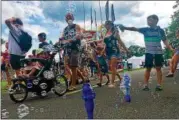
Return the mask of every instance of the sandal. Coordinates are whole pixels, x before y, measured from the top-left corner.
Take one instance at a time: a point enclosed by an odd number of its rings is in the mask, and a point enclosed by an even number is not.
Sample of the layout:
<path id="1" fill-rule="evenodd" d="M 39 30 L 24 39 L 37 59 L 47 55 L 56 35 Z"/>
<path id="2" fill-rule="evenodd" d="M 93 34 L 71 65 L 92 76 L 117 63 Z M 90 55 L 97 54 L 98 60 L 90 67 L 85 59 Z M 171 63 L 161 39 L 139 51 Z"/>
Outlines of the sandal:
<path id="1" fill-rule="evenodd" d="M 67 91 L 70 91 L 68 92 L 73 91 L 77 90 L 76 87 L 69 87 Z"/>

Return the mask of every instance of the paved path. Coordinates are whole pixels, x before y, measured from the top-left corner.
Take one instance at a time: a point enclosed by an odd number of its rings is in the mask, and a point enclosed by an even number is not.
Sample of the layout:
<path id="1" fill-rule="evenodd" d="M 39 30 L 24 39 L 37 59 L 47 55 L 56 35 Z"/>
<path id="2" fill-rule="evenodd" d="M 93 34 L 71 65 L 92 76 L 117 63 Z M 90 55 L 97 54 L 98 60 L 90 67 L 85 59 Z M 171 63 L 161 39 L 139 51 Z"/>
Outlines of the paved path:
<path id="1" fill-rule="evenodd" d="M 150 85 L 151 91 L 146 92 L 141 90 L 142 86 L 144 70 L 135 71 L 130 73 L 132 77 L 132 89 L 131 93 L 132 97 L 132 103 L 124 103 L 123 96 L 118 87 L 112 89 L 105 86 L 98 88 L 99 87 L 94 88 L 96 94 L 95 105 L 94 118 L 99 119 L 115 119 L 113 118 L 120 119 L 130 119 L 134 118 L 143 119 L 149 118 L 150 119 L 157 119 L 161 118 L 169 119 L 173 118 L 174 119 L 179 118 L 179 74 L 175 78 L 164 78 L 164 90 L 161 92 L 155 92 L 156 82 L 156 78 L 155 71 L 153 71 L 152 77 L 150 80 Z M 37 97 L 33 98 L 29 97 L 24 103 L 20 104 L 14 104 L 6 93 L 2 95 L 2 113 L 6 114 L 9 119 L 13 119 L 14 118 L 18 119 L 17 109 L 20 105 L 24 105 L 28 107 L 29 113 L 22 118 L 27 119 L 43 119 L 41 118 L 48 119 L 52 118 L 65 119 L 86 119 L 86 114 L 84 108 L 84 103 L 81 97 L 81 92 L 79 89 L 77 92 L 69 93 L 62 97 L 58 97 L 53 94 L 49 94 L 48 98 L 42 99 Z M 166 74 L 168 70 L 164 69 L 164 73 Z M 93 81 L 92 84 L 95 85 L 97 81 Z"/>

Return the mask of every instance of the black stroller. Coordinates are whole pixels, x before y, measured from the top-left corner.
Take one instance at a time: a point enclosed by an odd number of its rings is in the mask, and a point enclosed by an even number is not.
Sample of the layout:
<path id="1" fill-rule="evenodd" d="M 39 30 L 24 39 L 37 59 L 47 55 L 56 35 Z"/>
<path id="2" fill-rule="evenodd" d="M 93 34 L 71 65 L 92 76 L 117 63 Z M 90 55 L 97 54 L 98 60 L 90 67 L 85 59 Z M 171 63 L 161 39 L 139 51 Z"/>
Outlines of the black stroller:
<path id="1" fill-rule="evenodd" d="M 22 66 L 23 67 L 24 67 L 30 62 L 38 62 L 42 64 L 43 66 L 40 70 L 35 73 L 34 77 L 25 78 L 23 77 L 19 77 L 15 79 L 13 79 L 13 84 L 11 88 L 9 89 L 9 93 L 11 100 L 17 103 L 19 102 L 23 102 L 27 97 L 28 96 L 28 92 L 31 92 L 43 98 L 44 97 L 46 96 L 49 91 L 51 91 L 57 95 L 60 96 L 64 95 L 67 91 L 68 87 L 68 82 L 66 78 L 63 74 L 59 73 L 57 69 L 58 69 L 57 64 L 55 61 L 55 55 L 59 52 L 60 46 L 61 45 L 49 45 L 46 50 L 49 51 L 50 57 L 50 59 L 43 59 L 33 58 L 23 59 L 21 60 Z"/>

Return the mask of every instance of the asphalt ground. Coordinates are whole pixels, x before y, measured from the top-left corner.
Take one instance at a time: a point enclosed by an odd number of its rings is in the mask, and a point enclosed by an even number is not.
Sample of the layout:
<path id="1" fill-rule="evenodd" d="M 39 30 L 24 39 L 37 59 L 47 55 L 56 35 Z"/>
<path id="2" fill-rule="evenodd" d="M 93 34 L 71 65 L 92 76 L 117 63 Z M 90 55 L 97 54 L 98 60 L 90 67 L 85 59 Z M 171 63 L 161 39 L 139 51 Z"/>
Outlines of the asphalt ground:
<path id="1" fill-rule="evenodd" d="M 94 114 L 94 119 L 154 119 L 179 119 L 179 72 L 177 72 L 175 78 L 168 78 L 164 77 L 163 86 L 164 91 L 157 92 L 155 91 L 156 83 L 156 73 L 153 69 L 149 83 L 151 90 L 149 91 L 142 91 L 143 83 L 144 70 L 138 70 L 129 73 L 132 79 L 131 94 L 132 99 L 131 103 L 126 103 L 123 98 L 124 96 L 119 88 L 119 81 L 116 82 L 118 86 L 115 88 L 109 88 L 105 85 L 99 88 L 95 85 L 99 80 L 92 80 L 91 84 L 94 88 L 96 94 Z M 18 118 L 27 119 L 86 119 L 87 117 L 84 106 L 84 102 L 81 96 L 82 94 L 80 89 L 82 85 L 78 85 L 78 90 L 74 92 L 67 93 L 67 94 L 61 97 L 56 96 L 55 94 L 49 93 L 47 97 L 43 99 L 38 97 L 32 97 L 29 93 L 29 97 L 22 103 L 15 104 L 14 102 L 10 100 L 8 93 L 3 93 L 1 97 L 2 101 L 1 102 L 1 106 L 2 118 L 15 119 L 20 119 Z M 164 75 L 166 75 L 168 70 L 169 69 L 165 68 L 163 70 Z M 25 109 L 21 109 L 21 114 L 18 113 L 19 107 L 24 107 Z"/>

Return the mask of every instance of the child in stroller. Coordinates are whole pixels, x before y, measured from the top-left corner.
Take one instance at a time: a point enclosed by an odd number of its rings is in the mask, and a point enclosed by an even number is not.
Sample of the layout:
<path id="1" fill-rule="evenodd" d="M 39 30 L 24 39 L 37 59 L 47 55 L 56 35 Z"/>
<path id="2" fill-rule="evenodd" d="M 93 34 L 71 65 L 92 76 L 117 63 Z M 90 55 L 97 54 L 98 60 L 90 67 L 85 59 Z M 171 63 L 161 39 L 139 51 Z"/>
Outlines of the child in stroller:
<path id="1" fill-rule="evenodd" d="M 35 73 L 36 73 L 44 66 L 39 62 L 29 62 L 25 68 L 22 68 L 22 73 L 21 77 L 31 77 L 35 75 Z M 40 49 L 35 50 L 35 56 L 29 58 L 40 58 L 47 59 L 48 57 L 46 53 L 45 53 L 43 49 L 40 48 Z"/>

